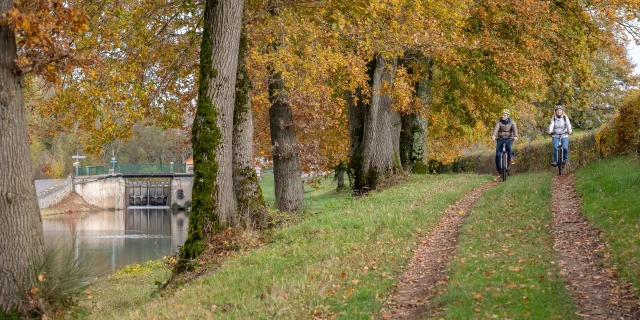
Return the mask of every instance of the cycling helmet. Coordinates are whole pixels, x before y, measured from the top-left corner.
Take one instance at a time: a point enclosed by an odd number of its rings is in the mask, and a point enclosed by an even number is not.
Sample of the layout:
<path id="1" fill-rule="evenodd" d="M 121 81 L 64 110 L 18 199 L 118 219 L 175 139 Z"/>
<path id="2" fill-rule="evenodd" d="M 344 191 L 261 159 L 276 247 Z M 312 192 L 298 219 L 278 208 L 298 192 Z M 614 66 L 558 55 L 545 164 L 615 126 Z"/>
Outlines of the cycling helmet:
<path id="1" fill-rule="evenodd" d="M 510 110 L 506 109 L 504 109 L 503 111 L 502 109 L 502 114 L 508 114 L 506 115 L 510 116 Z"/>
<path id="2" fill-rule="evenodd" d="M 561 105 L 556 105 L 555 108 L 555 110 L 559 110 L 557 109 L 563 110 L 563 106 Z"/>

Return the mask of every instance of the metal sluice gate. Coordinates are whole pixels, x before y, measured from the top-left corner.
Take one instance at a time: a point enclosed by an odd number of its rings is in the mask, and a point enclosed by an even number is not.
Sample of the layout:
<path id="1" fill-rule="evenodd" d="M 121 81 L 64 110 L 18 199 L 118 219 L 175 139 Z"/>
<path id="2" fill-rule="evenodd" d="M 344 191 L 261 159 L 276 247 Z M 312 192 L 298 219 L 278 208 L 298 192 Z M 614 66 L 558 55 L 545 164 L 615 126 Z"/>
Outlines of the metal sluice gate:
<path id="1" fill-rule="evenodd" d="M 170 187 L 170 182 L 162 181 L 127 181 L 126 186 L 126 190 L 128 201 L 128 206 L 168 206 L 170 201 L 170 196 L 171 192 Z"/>

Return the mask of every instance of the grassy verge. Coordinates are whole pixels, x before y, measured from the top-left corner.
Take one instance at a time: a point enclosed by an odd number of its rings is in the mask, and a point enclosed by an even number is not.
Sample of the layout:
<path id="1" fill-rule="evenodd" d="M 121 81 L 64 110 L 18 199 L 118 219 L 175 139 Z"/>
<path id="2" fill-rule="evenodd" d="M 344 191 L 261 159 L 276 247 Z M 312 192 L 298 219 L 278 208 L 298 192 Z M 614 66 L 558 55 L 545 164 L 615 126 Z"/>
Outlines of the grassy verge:
<path id="1" fill-rule="evenodd" d="M 82 300 L 81 307 L 73 313 L 73 318 L 86 318 L 90 314 L 101 314 L 106 311 L 114 314 L 113 318 L 117 318 L 119 313 L 145 304 L 154 300 L 152 296 L 156 291 L 161 283 L 169 277 L 170 271 L 160 260 L 127 265 L 119 270 L 113 275 L 106 278 L 96 279 L 87 292 L 86 299 Z M 316 189 L 305 184 L 305 204 L 306 212 L 310 214 L 320 211 L 325 207 L 333 207 L 338 206 L 348 200 L 347 195 L 335 192 L 336 185 L 330 178 L 323 179 Z M 263 180 L 260 184 L 267 204 L 271 206 L 275 204 L 274 183 L 273 174 L 263 174 Z M 66 212 L 49 208 L 41 210 L 49 215 L 63 214 Z"/>
<path id="2" fill-rule="evenodd" d="M 448 319 L 488 319 L 492 318 L 509 319 L 576 319 L 576 309 L 559 275 L 559 270 L 555 262 L 555 254 L 552 248 L 553 241 L 549 234 L 552 222 L 550 206 L 551 198 L 551 175 L 546 173 L 514 175 L 506 182 L 488 191 L 479 199 L 461 231 L 457 255 L 450 266 L 450 276 L 448 289 L 434 301 L 442 310 L 440 317 Z"/>
<path id="3" fill-rule="evenodd" d="M 346 318 L 368 318 L 377 315 L 392 285 L 397 282 L 399 272 L 410 256 L 417 237 L 424 234 L 435 225 L 444 210 L 472 188 L 488 180 L 486 176 L 464 175 L 415 177 L 409 183 L 354 201 L 342 201 L 306 218 L 299 224 L 276 231 L 270 238 L 270 243 L 264 247 L 227 262 L 217 273 L 190 283 L 171 296 L 142 301 L 136 307 L 130 304 L 124 305 L 116 298 L 117 292 L 100 291 L 111 296 L 113 307 L 94 309 L 87 308 L 86 318 L 129 318 L 159 318 L 164 319 L 187 318 L 278 319 L 340 316 Z M 102 299 L 94 286 L 93 299 Z M 145 282 L 150 293 L 150 279 Z M 141 294 L 140 289 L 131 288 Z"/>
<path id="4" fill-rule="evenodd" d="M 335 190 L 337 185 L 330 176 L 327 178 L 321 178 L 319 184 L 317 184 L 315 188 L 306 183 L 304 185 L 305 210 L 309 212 L 316 212 L 324 208 L 328 204 L 335 203 L 341 199 L 346 197 L 346 194 L 336 194 Z M 271 207 L 275 207 L 275 195 L 274 174 L 263 174 L 260 184 L 266 204 Z"/>
<path id="5" fill-rule="evenodd" d="M 640 169 L 640 165 L 629 157 L 611 158 L 595 163 L 576 172 L 577 190 L 582 199 L 584 215 L 595 227 L 603 231 L 603 238 L 608 245 L 607 250 L 611 258 L 610 262 L 617 266 L 622 276 L 632 283 L 640 291 Z"/>
<path id="6" fill-rule="evenodd" d="M 157 260 L 144 263 L 128 265 L 118 271 L 109 277 L 97 280 L 88 288 L 86 296 L 81 299 L 79 308 L 72 313 L 72 318 L 77 319 L 91 319 L 98 315 L 108 312 L 113 314 L 113 318 L 117 318 L 117 314 L 150 302 L 154 299 L 154 291 L 158 288 L 158 284 L 166 280 L 170 274 L 170 270 L 164 266 L 161 261 Z"/>

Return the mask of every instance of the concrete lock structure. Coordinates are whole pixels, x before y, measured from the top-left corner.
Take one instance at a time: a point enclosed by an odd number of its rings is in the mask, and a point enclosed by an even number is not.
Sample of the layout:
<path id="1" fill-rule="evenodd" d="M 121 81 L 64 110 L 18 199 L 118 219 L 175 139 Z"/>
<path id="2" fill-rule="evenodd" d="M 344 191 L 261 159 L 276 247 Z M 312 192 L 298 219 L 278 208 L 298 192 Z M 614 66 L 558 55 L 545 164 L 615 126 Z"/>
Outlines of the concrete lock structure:
<path id="1" fill-rule="evenodd" d="M 170 181 L 129 181 L 125 184 L 126 188 L 126 197 L 128 200 L 128 206 L 167 206 L 170 193 Z"/>
<path id="2" fill-rule="evenodd" d="M 73 177 L 73 188 L 76 193 L 91 205 L 101 209 L 125 209 L 129 207 L 162 207 L 167 206 L 178 209 L 185 209 L 190 207 L 193 182 L 193 174 L 112 174 L 110 175 L 79 176 Z"/>

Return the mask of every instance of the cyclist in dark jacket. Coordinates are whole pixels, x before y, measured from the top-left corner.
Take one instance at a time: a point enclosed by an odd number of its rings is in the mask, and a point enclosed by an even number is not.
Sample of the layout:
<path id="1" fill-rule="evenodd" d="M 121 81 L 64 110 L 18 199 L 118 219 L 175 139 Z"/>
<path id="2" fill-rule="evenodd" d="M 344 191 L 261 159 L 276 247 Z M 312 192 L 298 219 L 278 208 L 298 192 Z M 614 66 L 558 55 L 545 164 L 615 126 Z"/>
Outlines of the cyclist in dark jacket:
<path id="1" fill-rule="evenodd" d="M 500 161 L 503 145 L 505 145 L 508 156 L 508 160 L 510 164 L 515 164 L 515 159 L 512 152 L 512 142 L 518 139 L 518 131 L 517 126 L 514 120 L 510 118 L 510 111 L 507 109 L 503 109 L 501 118 L 497 121 L 492 134 L 492 140 L 497 141 L 496 150 L 496 158 L 495 156 L 497 174 L 500 178 Z"/>
<path id="2" fill-rule="evenodd" d="M 557 159 L 557 148 L 559 140 L 562 140 L 562 144 L 564 151 L 563 159 L 561 159 L 565 164 L 568 163 L 568 135 L 573 134 L 570 121 L 569 121 L 568 117 L 564 114 L 562 105 L 557 105 L 555 108 L 555 114 L 552 118 L 548 130 L 548 134 L 552 136 L 553 152 L 553 159 L 552 166 L 557 166 L 560 159 Z"/>

